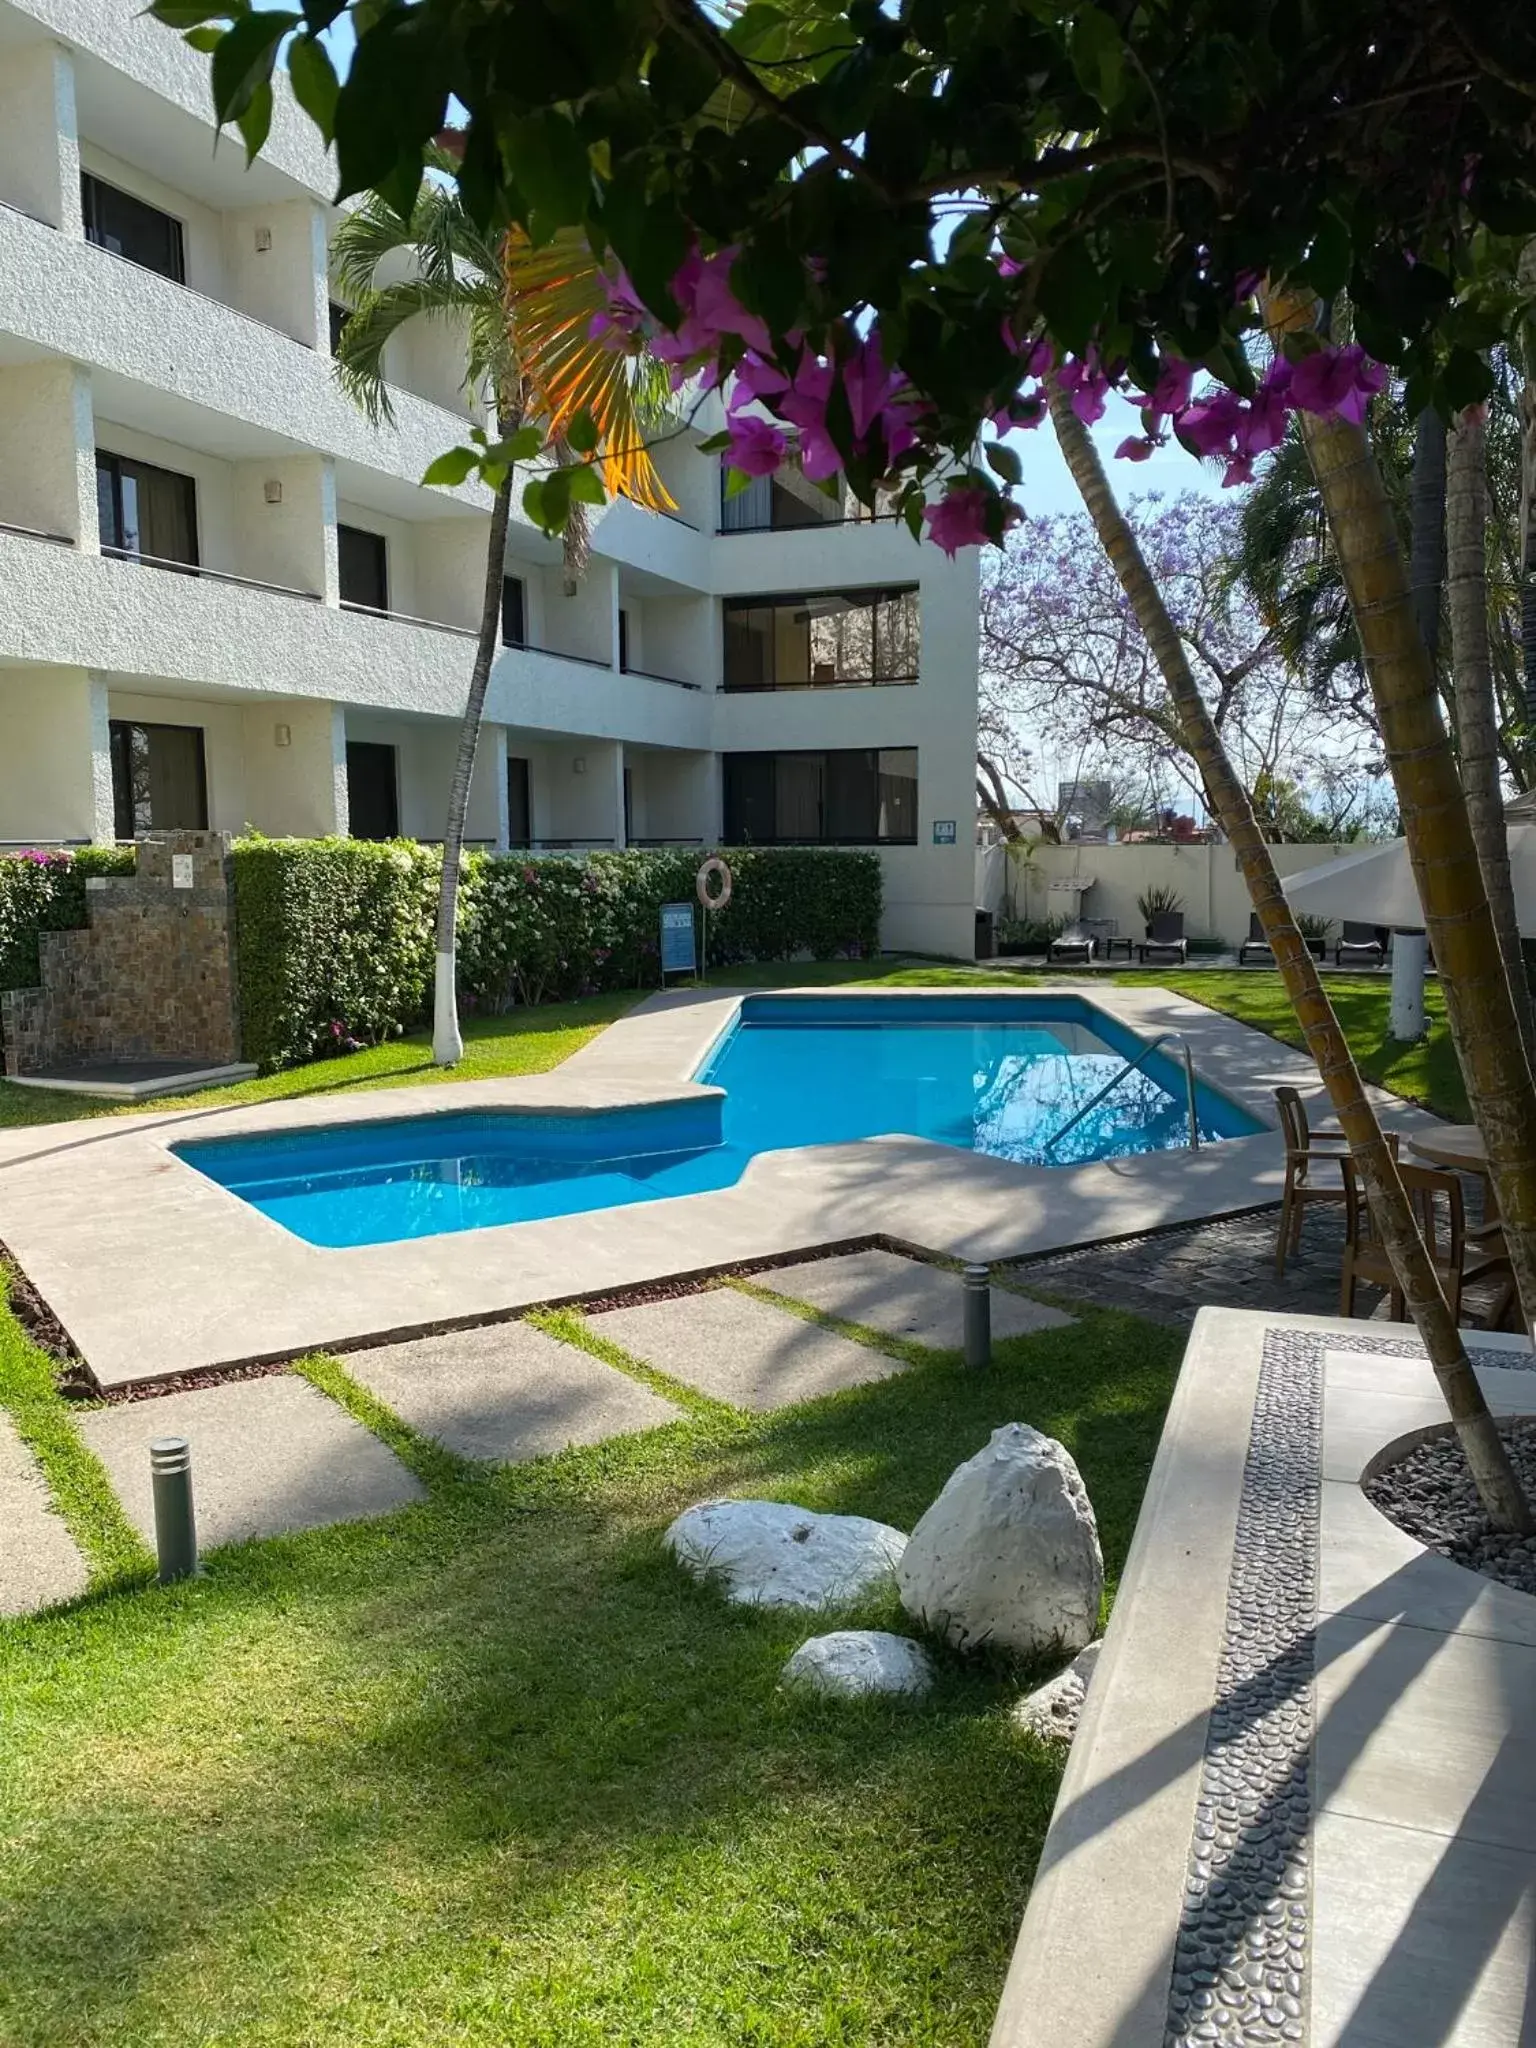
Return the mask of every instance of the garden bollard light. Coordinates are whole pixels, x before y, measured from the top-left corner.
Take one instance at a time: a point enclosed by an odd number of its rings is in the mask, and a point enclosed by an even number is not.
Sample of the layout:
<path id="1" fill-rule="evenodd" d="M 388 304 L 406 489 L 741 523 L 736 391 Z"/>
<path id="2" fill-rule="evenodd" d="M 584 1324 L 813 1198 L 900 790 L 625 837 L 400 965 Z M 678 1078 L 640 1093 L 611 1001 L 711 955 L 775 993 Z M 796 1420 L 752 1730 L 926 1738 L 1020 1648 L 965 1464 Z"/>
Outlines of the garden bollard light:
<path id="1" fill-rule="evenodd" d="M 986 1264 L 966 1264 L 963 1276 L 963 1340 L 964 1362 L 968 1368 L 981 1369 L 991 1364 L 990 1273 Z"/>
<path id="2" fill-rule="evenodd" d="M 197 1572 L 197 1545 L 192 1496 L 189 1442 L 182 1437 L 162 1437 L 151 1440 L 150 1451 L 154 1518 L 160 1583 L 167 1584 Z"/>

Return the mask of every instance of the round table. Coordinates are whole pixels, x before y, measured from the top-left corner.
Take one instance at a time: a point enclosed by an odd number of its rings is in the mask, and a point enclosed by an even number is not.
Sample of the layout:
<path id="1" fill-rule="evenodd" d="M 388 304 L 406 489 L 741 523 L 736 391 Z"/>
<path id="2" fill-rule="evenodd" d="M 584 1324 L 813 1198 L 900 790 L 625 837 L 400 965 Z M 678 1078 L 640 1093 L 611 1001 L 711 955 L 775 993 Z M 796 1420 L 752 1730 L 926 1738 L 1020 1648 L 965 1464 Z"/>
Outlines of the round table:
<path id="1" fill-rule="evenodd" d="M 1451 1170 L 1488 1174 L 1486 1147 L 1481 1133 L 1475 1125 L 1451 1125 L 1426 1133 L 1416 1133 L 1406 1137 L 1407 1149 L 1429 1164 Z"/>

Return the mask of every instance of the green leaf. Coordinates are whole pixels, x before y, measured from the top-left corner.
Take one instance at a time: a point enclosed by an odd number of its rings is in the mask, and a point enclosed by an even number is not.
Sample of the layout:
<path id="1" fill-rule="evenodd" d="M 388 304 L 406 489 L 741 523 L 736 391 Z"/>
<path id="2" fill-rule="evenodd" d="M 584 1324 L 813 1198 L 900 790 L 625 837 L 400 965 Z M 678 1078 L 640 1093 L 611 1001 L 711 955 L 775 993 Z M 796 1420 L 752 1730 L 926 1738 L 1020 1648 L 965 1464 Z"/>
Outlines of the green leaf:
<path id="1" fill-rule="evenodd" d="M 717 71 L 695 44 L 671 28 L 664 28 L 659 35 L 649 68 L 648 83 L 655 100 L 668 116 L 683 120 L 696 113 L 709 97 L 719 81 Z"/>
<path id="2" fill-rule="evenodd" d="M 730 435 L 728 430 L 722 430 L 700 441 L 697 445 L 699 453 L 713 453 L 722 450 L 729 444 Z"/>
<path id="3" fill-rule="evenodd" d="M 255 11 L 242 14 L 221 38 L 212 56 L 212 88 L 215 112 L 220 124 L 237 119 L 247 109 L 260 86 L 269 83 L 277 51 L 284 36 L 301 22 L 301 16 L 290 12 Z"/>
<path id="4" fill-rule="evenodd" d="M 726 479 L 724 489 L 724 497 L 728 501 L 738 496 L 748 488 L 753 480 L 746 472 L 730 466 L 726 471 Z M 729 436 L 721 436 L 722 444 Z"/>
<path id="5" fill-rule="evenodd" d="M 424 473 L 421 480 L 424 486 L 459 487 L 480 467 L 481 459 L 474 449 L 460 446 L 454 448 L 435 458 Z"/>
<path id="6" fill-rule="evenodd" d="M 1303 279 L 1323 298 L 1333 298 L 1342 292 L 1348 282 L 1352 258 L 1351 237 L 1346 223 L 1330 207 L 1322 213 L 1302 271 Z"/>
<path id="7" fill-rule="evenodd" d="M 237 118 L 236 124 L 245 144 L 248 163 L 254 160 L 264 145 L 270 130 L 273 108 L 273 91 L 270 81 L 263 81 L 254 90 L 244 110 Z"/>
<path id="8" fill-rule="evenodd" d="M 288 67 L 295 98 L 314 123 L 327 143 L 332 140 L 339 86 L 329 55 L 322 43 L 312 37 L 299 37 L 291 44 L 288 55 Z"/>
<path id="9" fill-rule="evenodd" d="M 157 0 L 146 10 L 153 18 L 170 27 L 178 29 L 193 29 L 209 22 L 226 19 L 240 11 L 230 0 L 213 0 L 213 4 L 207 4 L 207 0 Z"/>
<path id="10" fill-rule="evenodd" d="M 210 55 L 217 47 L 225 32 L 223 28 L 212 26 L 206 26 L 189 30 L 182 39 L 186 45 L 204 55 Z"/>
<path id="11" fill-rule="evenodd" d="M 602 507 L 608 501 L 599 470 L 593 465 L 581 465 L 563 469 L 553 474 L 567 480 L 567 496 L 570 501 Z"/>
<path id="12" fill-rule="evenodd" d="M 529 426 L 521 429 L 505 440 L 485 444 L 485 455 L 488 460 L 511 464 L 533 460 L 543 448 L 543 436 L 538 428 Z"/>
<path id="13" fill-rule="evenodd" d="M 1441 392 L 1449 410 L 1456 413 L 1486 400 L 1493 388 L 1494 380 L 1490 366 L 1480 355 L 1459 347 L 1452 349 L 1442 370 L 1439 382 Z"/>
<path id="14" fill-rule="evenodd" d="M 570 119 L 556 110 L 541 110 L 518 120 L 503 130 L 502 141 L 508 164 L 528 213 L 537 213 L 550 229 L 580 222 L 592 192 L 592 171 L 586 147 Z"/>
<path id="15" fill-rule="evenodd" d="M 595 452 L 599 438 L 598 428 L 589 411 L 584 409 L 575 415 L 565 432 L 565 439 L 572 450 L 580 454 L 589 455 Z"/>
<path id="16" fill-rule="evenodd" d="M 987 464 L 1005 483 L 1016 486 L 1022 482 L 1022 465 L 1016 450 L 1004 443 L 993 443 L 986 446 L 984 451 Z"/>
<path id="17" fill-rule="evenodd" d="M 1071 54 L 1074 69 L 1080 83 L 1106 111 L 1111 111 L 1119 101 L 1123 88 L 1124 51 L 1120 32 L 1112 18 L 1100 8 L 1089 6 L 1078 11 L 1072 26 Z"/>

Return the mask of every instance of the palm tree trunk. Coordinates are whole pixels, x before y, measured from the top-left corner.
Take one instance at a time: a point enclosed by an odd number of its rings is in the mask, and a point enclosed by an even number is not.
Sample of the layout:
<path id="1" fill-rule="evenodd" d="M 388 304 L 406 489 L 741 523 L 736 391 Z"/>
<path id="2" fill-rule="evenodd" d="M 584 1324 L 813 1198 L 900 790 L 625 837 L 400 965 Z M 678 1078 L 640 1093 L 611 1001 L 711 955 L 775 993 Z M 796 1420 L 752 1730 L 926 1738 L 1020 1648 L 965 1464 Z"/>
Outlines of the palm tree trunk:
<path id="1" fill-rule="evenodd" d="M 1446 519 L 1454 704 L 1466 806 L 1480 869 L 1528 1059 L 1536 1052 L 1536 1023 L 1520 939 L 1501 788 L 1496 706 L 1488 624 L 1487 561 L 1487 459 L 1484 421 L 1469 411 L 1455 425 L 1450 439 Z"/>
<path id="2" fill-rule="evenodd" d="M 463 1057 L 463 1042 L 458 1019 L 456 989 L 456 946 L 458 891 L 469 794 L 478 748 L 490 674 L 499 643 L 506 547 L 514 474 L 510 464 L 492 503 L 482 610 L 466 708 L 461 726 L 444 838 L 435 946 L 433 1061 L 435 1065 L 454 1065 Z M 507 439 L 517 430 L 516 418 L 500 422 L 500 438 Z"/>
<path id="3" fill-rule="evenodd" d="M 1422 639 L 1432 662 L 1438 666 L 1442 602 L 1446 555 L 1447 436 L 1444 422 L 1433 407 L 1423 409 L 1416 424 L 1411 486 L 1411 576 L 1415 611 Z"/>
<path id="4" fill-rule="evenodd" d="M 1354 616 L 1457 1054 L 1504 1221 L 1505 1238 L 1527 1330 L 1536 1322 L 1536 1090 L 1483 881 L 1464 796 L 1428 658 L 1415 621 L 1406 568 L 1388 498 L 1364 428 L 1303 412 L 1301 425 Z M 1271 297 L 1267 315 L 1275 336 L 1312 330 L 1314 307 L 1309 296 L 1286 292 Z"/>
<path id="5" fill-rule="evenodd" d="M 1186 746 L 1201 773 L 1207 798 L 1236 855 L 1268 944 L 1365 1186 L 1378 1231 L 1436 1375 L 1486 1511 L 1496 1527 L 1512 1531 L 1531 1528 L 1531 1514 L 1465 1351 L 1350 1049 L 1285 898 L 1268 848 L 1189 667 L 1184 647 L 1111 489 L 1092 441 L 1060 387 L 1052 385 L 1049 407 L 1062 452 L 1170 692 Z"/>
<path id="6" fill-rule="evenodd" d="M 1526 725 L 1536 724 L 1536 318 L 1526 318 L 1522 330 L 1523 381 L 1520 398 L 1521 436 L 1521 489 L 1517 561 L 1521 610 L 1522 672 Z M 1536 237 L 1524 244 L 1517 264 L 1517 281 L 1523 294 L 1536 294 Z"/>

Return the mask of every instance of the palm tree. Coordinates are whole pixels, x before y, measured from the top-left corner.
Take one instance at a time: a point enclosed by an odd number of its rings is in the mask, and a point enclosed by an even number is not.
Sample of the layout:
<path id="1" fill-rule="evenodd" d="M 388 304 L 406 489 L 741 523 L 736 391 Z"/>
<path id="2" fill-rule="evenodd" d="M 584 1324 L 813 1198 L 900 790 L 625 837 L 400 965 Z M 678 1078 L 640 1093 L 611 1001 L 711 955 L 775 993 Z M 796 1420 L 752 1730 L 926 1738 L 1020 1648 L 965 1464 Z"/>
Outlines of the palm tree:
<path id="1" fill-rule="evenodd" d="M 1092 440 L 1061 387 L 1053 383 L 1048 404 L 1064 457 L 1169 690 L 1181 723 L 1183 741 L 1201 773 L 1209 804 L 1231 844 L 1307 1044 L 1322 1076 L 1371 1202 L 1374 1217 L 1434 1370 L 1485 1507 L 1496 1526 L 1513 1530 L 1531 1527 L 1530 1512 L 1471 1366 L 1349 1046 L 1281 887 L 1274 861 L 1190 667 L 1185 647 L 1110 486 Z"/>
<path id="2" fill-rule="evenodd" d="M 466 813 L 490 674 L 498 645 L 517 435 L 536 427 L 538 441 L 565 461 L 578 438 L 607 490 L 655 511 L 676 509 L 646 449 L 646 430 L 663 415 L 667 387 L 662 367 L 651 359 L 619 353 L 590 337 L 591 318 L 608 303 L 602 271 L 581 234 L 570 229 L 537 249 L 516 225 L 488 236 L 470 220 L 457 194 L 454 155 L 439 149 L 408 220 L 374 192 L 343 220 L 335 238 L 335 276 L 350 305 L 336 357 L 340 382 L 375 422 L 393 416 L 384 367 L 386 345 L 411 320 L 453 321 L 465 335 L 465 392 L 489 397 L 496 416 L 494 482 L 482 610 L 446 818 L 435 946 L 433 1056 L 435 1064 L 452 1065 L 463 1056 L 456 997 L 457 904 Z M 568 577 L 579 575 L 587 556 L 586 507 L 572 501 L 564 533 Z"/>

